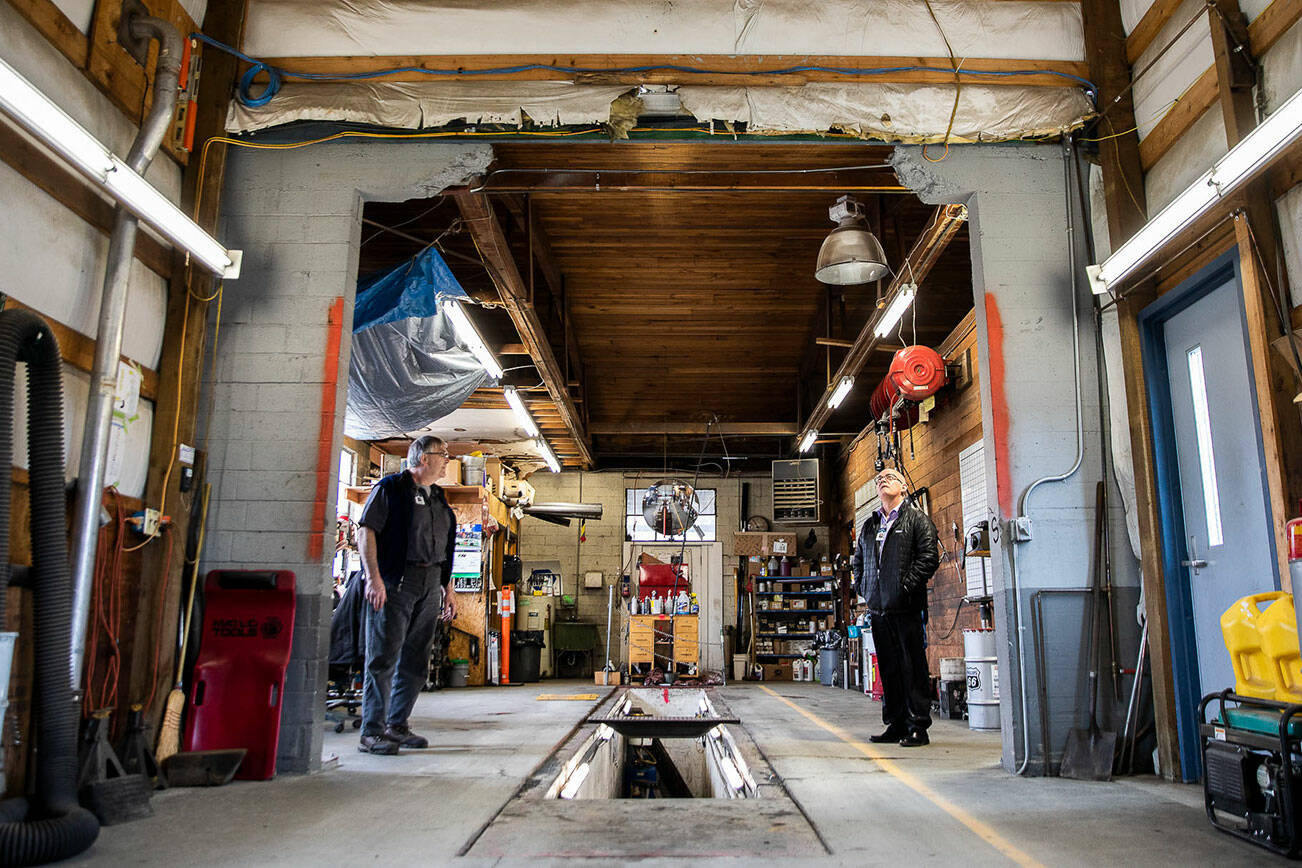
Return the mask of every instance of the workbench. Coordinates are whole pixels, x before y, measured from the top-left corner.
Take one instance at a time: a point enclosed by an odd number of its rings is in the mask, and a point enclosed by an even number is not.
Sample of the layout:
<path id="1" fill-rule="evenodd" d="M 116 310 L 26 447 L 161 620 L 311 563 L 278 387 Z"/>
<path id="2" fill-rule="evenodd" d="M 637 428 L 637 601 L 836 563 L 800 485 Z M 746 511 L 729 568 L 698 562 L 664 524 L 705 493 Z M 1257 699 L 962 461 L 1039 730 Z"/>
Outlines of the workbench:
<path id="1" fill-rule="evenodd" d="M 672 615 L 663 614 L 659 615 L 629 615 L 628 646 L 625 658 L 631 681 L 633 666 L 646 664 L 667 669 L 672 666 L 676 672 L 678 666 L 696 666 L 699 662 L 698 632 L 699 628 L 699 614 L 686 614 Z"/>

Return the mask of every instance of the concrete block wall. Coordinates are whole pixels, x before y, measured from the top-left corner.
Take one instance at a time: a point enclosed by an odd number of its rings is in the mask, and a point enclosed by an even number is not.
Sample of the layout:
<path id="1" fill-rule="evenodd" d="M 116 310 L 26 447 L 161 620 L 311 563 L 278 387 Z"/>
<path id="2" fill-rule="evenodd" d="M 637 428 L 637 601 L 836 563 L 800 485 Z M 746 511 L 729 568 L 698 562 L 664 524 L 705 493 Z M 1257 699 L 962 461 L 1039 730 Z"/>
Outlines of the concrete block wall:
<path id="1" fill-rule="evenodd" d="M 396 201 L 431 195 L 482 170 L 492 157 L 489 146 L 415 142 L 342 141 L 294 151 L 232 150 L 225 180 L 222 237 L 230 247 L 244 249 L 242 277 L 225 284 L 217 368 L 211 390 L 213 411 L 209 431 L 211 499 L 203 569 L 285 568 L 296 573 L 297 605 L 292 654 L 285 689 L 277 768 L 283 772 L 303 772 L 319 768 L 331 607 L 330 555 L 333 551 L 334 502 L 347 392 L 348 363 L 362 203 L 367 200 Z M 339 357 L 326 359 L 330 331 L 329 314 L 337 299 L 343 299 Z M 334 413 L 321 422 L 328 369 L 335 371 Z M 314 519 L 321 519 L 325 537 L 318 546 L 310 533 Z"/>
<path id="2" fill-rule="evenodd" d="M 1029 603 L 1036 591 L 1088 586 L 1092 562 L 1096 482 L 1102 477 L 1101 431 L 1091 297 L 1083 278 L 1082 244 L 1089 226 L 1075 209 L 1078 324 L 1080 346 L 1084 451 L 1079 469 L 1064 480 L 1037 486 L 1027 505 L 1035 536 L 1014 548 L 1008 528 L 1033 481 L 1070 470 L 1076 458 L 1078 417 L 1073 372 L 1072 265 L 1068 256 L 1067 186 L 1061 146 L 956 147 L 942 163 L 925 162 L 917 148 L 898 148 L 893 162 L 902 181 L 930 204 L 965 202 L 969 212 L 987 486 L 1002 531 L 992 550 L 1004 765 L 1009 770 L 1020 768 L 1029 745 L 1029 773 L 1043 772 L 1057 763 L 1069 729 L 1081 725 L 1086 699 L 1086 626 L 1083 599 L 1058 593 L 1045 598 L 1045 679 L 1037 681 Z M 1109 510 L 1120 661 L 1134 660 L 1138 631 L 1131 616 L 1139 585 L 1138 563 L 1129 550 L 1120 498 L 1108 472 Z M 1118 722 L 1125 707 L 1106 703 L 1102 710 L 1104 727 Z M 1011 593 L 1016 569 L 1021 601 Z M 1041 696 L 1049 730 L 1041 731 Z M 1026 672 L 1019 671 L 1020 650 L 1025 651 Z M 925 285 L 916 303 L 925 304 Z"/>

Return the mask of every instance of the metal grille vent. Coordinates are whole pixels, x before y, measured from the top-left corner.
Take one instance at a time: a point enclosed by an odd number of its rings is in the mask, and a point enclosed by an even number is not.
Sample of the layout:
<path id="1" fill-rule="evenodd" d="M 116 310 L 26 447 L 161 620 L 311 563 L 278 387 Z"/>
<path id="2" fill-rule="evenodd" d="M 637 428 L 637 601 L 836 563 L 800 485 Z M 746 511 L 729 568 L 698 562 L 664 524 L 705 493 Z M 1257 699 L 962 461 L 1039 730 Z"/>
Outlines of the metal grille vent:
<path id="1" fill-rule="evenodd" d="M 817 459 L 802 459 L 790 461 L 774 461 L 772 467 L 774 521 L 778 523 L 791 524 L 809 523 L 814 524 L 820 521 L 819 463 Z"/>

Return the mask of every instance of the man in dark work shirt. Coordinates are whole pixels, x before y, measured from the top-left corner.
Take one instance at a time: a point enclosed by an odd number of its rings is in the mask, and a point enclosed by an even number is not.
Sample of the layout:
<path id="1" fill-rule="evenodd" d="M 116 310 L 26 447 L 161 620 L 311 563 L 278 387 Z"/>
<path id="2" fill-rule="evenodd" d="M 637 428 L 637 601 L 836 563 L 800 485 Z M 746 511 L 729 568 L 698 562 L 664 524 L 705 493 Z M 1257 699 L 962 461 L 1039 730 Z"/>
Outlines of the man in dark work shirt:
<path id="1" fill-rule="evenodd" d="M 358 543 L 366 578 L 366 650 L 360 752 L 387 755 L 397 754 L 399 747 L 426 748 L 429 740 L 411 731 L 407 722 L 428 671 L 430 653 L 438 619 L 451 620 L 455 612 L 451 596 L 445 593 L 450 579 L 457 522 L 441 488 L 433 482 L 442 476 L 449 457 L 444 440 L 426 435 L 411 443 L 407 460 L 408 470 L 382 478 L 374 487 L 359 519 Z"/>

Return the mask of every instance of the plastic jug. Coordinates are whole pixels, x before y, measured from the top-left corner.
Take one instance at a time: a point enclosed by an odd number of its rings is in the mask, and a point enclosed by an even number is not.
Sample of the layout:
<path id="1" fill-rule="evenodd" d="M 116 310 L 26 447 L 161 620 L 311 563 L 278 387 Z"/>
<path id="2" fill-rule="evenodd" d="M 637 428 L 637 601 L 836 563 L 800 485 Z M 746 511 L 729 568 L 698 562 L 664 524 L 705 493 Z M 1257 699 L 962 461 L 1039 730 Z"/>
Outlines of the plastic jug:
<path id="1" fill-rule="evenodd" d="M 1287 594 L 1280 590 L 1243 597 L 1227 609 L 1220 619 L 1223 635 L 1236 679 L 1234 689 L 1236 693 L 1257 698 L 1274 699 L 1276 692 L 1274 667 L 1263 648 L 1260 621 L 1263 609 Z M 1203 685 L 1208 692 L 1217 689 L 1217 685 Z"/>
<path id="2" fill-rule="evenodd" d="M 1265 608 L 1258 621 L 1262 650 L 1269 661 L 1274 682 L 1276 701 L 1288 703 L 1302 703 L 1302 659 L 1300 655 L 1293 595 L 1285 594 Z"/>

